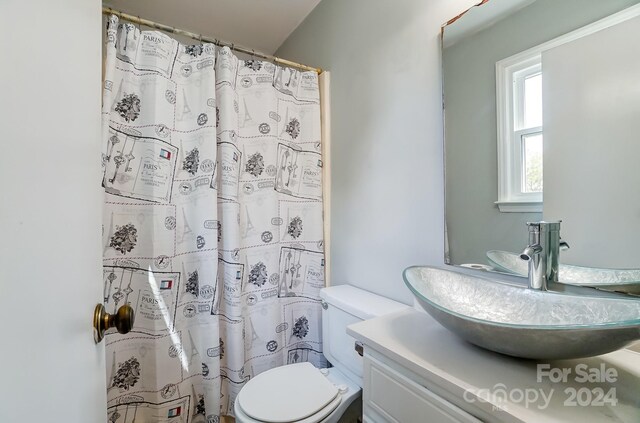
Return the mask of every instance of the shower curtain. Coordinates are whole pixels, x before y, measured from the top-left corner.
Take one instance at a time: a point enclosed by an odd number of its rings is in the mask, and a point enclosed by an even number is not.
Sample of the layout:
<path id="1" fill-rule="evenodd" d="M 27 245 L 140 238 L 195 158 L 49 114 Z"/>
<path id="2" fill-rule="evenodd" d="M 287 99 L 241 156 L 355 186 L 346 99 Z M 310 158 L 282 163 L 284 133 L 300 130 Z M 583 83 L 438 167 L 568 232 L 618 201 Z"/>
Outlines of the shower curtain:
<path id="1" fill-rule="evenodd" d="M 240 389 L 252 377 L 275 366 L 304 361 L 323 367 L 319 290 L 324 286 L 322 199 L 322 168 L 318 79 L 316 72 L 303 72 L 256 60 L 241 60 L 227 47 L 219 49 L 211 44 L 184 45 L 161 32 L 141 30 L 110 15 L 107 26 L 105 76 L 103 91 L 103 187 L 105 192 L 103 236 L 104 304 L 111 314 L 124 304 L 133 306 L 136 317 L 133 330 L 125 336 L 109 330 L 106 337 L 108 409 L 108 422 L 218 422 L 220 414 L 233 415 L 233 403 Z"/>

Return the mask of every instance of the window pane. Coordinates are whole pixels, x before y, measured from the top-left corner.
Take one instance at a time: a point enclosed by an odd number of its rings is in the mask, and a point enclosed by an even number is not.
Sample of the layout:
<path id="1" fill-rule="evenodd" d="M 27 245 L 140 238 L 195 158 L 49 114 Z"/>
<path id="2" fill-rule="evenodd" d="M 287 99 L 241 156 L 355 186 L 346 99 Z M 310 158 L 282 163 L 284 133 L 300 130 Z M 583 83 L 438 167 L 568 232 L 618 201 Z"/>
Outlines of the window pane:
<path id="1" fill-rule="evenodd" d="M 524 127 L 527 128 L 542 126 L 542 74 L 538 72 L 538 74 L 526 77 L 524 81 Z"/>
<path id="2" fill-rule="evenodd" d="M 542 133 L 522 135 L 523 151 L 523 184 L 522 191 L 526 193 L 535 192 L 542 192 L 543 188 L 543 138 Z"/>

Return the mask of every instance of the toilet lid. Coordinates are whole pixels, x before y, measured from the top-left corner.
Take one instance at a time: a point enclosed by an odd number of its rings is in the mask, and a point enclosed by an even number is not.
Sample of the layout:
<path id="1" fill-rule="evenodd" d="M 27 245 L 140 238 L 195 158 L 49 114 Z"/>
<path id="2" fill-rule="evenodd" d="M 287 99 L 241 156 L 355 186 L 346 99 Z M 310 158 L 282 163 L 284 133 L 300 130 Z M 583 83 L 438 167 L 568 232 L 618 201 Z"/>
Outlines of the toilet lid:
<path id="1" fill-rule="evenodd" d="M 338 389 L 310 363 L 298 363 L 275 368 L 260 374 L 248 382 L 242 389 L 237 399 L 242 410 L 253 419 L 271 423 L 287 423 L 302 420 L 322 410 L 338 396 Z"/>

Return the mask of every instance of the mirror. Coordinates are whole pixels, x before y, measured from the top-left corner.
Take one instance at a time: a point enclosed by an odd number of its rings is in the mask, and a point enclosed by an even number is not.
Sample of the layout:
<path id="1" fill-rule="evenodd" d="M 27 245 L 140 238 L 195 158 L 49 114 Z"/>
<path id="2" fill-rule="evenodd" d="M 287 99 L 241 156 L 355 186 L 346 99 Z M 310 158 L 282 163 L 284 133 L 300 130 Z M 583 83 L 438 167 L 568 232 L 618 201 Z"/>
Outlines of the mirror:
<path id="1" fill-rule="evenodd" d="M 446 263 L 519 274 L 514 269 L 487 257 L 487 253 L 496 250 L 518 254 L 528 245 L 527 221 L 562 220 L 561 236 L 572 247 L 560 254 L 560 278 L 565 265 L 598 270 L 587 274 L 596 279 L 603 268 L 615 275 L 618 269 L 640 269 L 640 255 L 635 248 L 640 237 L 640 141 L 636 127 L 640 117 L 640 6 L 637 0 L 485 0 L 443 26 L 442 51 L 445 125 L 446 215 Z"/>

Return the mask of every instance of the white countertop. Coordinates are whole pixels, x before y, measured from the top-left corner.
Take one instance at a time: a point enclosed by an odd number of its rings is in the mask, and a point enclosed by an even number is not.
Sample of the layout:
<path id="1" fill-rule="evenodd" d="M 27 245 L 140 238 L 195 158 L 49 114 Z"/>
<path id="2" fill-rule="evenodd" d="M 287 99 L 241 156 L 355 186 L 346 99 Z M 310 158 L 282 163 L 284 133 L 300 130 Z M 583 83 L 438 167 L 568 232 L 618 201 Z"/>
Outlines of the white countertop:
<path id="1" fill-rule="evenodd" d="M 448 393 L 445 398 L 467 411 L 479 408 L 499 421 L 512 422 L 577 422 L 581 423 L 602 422 L 617 422 L 640 423 L 640 353 L 624 350 L 592 358 L 543 362 L 513 358 L 479 348 L 462 340 L 446 329 L 425 312 L 410 309 L 354 324 L 348 327 L 347 333 L 365 344 L 365 351 L 371 349 L 383 355 Z M 598 387 L 606 393 L 612 389 L 618 405 L 612 405 L 606 401 L 602 406 L 586 405 L 565 406 L 566 401 L 571 402 L 571 390 L 578 392 L 583 388 L 582 401 L 591 404 L 598 396 Z M 537 382 L 538 364 L 549 364 L 551 369 L 570 369 L 565 382 L 552 383 L 548 377 L 543 377 L 541 382 Z M 600 374 L 603 367 L 609 371 L 609 382 L 582 382 L 579 378 L 583 373 L 596 371 Z M 501 383 L 513 397 L 502 403 L 496 395 L 485 396 L 489 401 L 479 401 L 483 394 L 498 394 L 501 387 Z M 534 390 L 539 396 L 538 401 L 520 401 L 518 396 L 520 392 L 527 394 L 534 400 Z M 613 371 L 617 372 L 617 378 L 610 375 Z M 579 398 L 573 398 L 577 404 Z"/>

